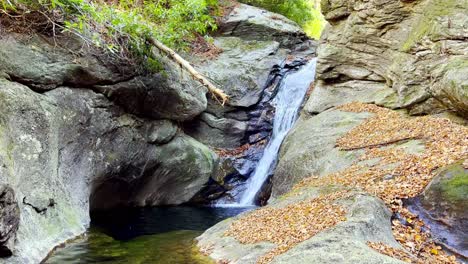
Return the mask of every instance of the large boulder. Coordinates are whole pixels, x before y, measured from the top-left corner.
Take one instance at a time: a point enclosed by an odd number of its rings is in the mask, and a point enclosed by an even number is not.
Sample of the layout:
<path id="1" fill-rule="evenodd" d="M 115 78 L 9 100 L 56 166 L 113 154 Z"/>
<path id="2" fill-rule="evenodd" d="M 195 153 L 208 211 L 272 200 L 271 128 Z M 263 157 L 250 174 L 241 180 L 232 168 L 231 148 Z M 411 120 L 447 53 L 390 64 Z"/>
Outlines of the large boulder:
<path id="1" fill-rule="evenodd" d="M 28 35 L 24 34 L 2 32 L 0 39 L 0 71 L 16 82 L 23 83 L 39 91 L 44 91 L 53 89 L 57 87 L 65 85 L 73 87 L 85 87 L 100 83 L 117 83 L 134 75 L 135 71 L 129 67 L 117 67 L 97 56 L 93 56 L 91 52 L 79 52 L 83 44 L 75 38 L 61 35 L 54 39 L 35 34 Z"/>
<path id="2" fill-rule="evenodd" d="M 393 246 L 399 247 L 392 234 L 390 223 L 391 213 L 379 199 L 366 195 L 355 194 L 350 197 L 341 200 L 340 204 L 346 206 L 347 210 L 346 220 L 331 228 L 327 229 L 305 241 L 296 245 L 284 253 L 274 258 L 271 263 L 319 263 L 323 264 L 342 263 L 360 263 L 375 264 L 379 263 L 392 264 L 399 264 L 403 262 L 378 253 L 366 245 L 367 241 L 378 242 L 383 242 Z M 241 244 L 235 238 L 224 235 L 234 221 L 242 219 L 243 215 L 223 221 L 209 229 L 202 235 L 197 238 L 199 247 L 205 250 L 210 257 L 218 261 L 233 263 L 252 264 L 257 263 L 258 258 L 264 255 L 274 248 L 274 244 L 267 242 L 261 242 L 253 244 Z M 321 192 L 316 189 L 304 190 L 300 196 L 288 196 L 269 205 L 267 207 L 282 208 L 293 203 L 316 197 Z"/>
<path id="3" fill-rule="evenodd" d="M 0 78 L 0 184 L 8 184 L 14 191 L 21 215 L 12 257 L 5 260 L 0 259 L 0 263 L 38 263 L 55 246 L 83 232 L 89 224 L 89 211 L 124 206 L 174 205 L 189 201 L 203 186 L 215 170 L 217 158 L 213 152 L 200 143 L 182 133 L 173 122 L 166 120 L 150 120 L 138 118 L 125 112 L 102 95 L 87 89 L 59 87 L 42 94 L 37 93 L 26 86 Z"/>
<path id="4" fill-rule="evenodd" d="M 336 110 L 329 110 L 312 117 L 306 114 L 302 115 L 283 143 L 279 157 L 279 161 L 273 179 L 273 185 L 272 196 L 276 197 L 290 190 L 293 185 L 305 178 L 311 176 L 322 176 L 345 169 L 356 161 L 359 153 L 356 151 L 342 151 L 336 148 L 336 140 L 348 132 L 353 128 L 372 115 L 368 113 L 356 113 L 344 112 Z"/>
<path id="5" fill-rule="evenodd" d="M 233 10 L 224 18 L 220 27 L 222 35 L 229 36 L 238 36 L 247 39 L 251 39 L 259 41 L 264 40 L 275 40 L 282 46 L 290 48 L 296 47 L 308 38 L 299 25 L 285 17 L 284 16 L 251 6 L 243 4 L 237 4 Z"/>
<path id="6" fill-rule="evenodd" d="M 163 56 L 159 56 L 159 63 L 163 66 L 159 72 L 150 73 L 121 58 L 116 58 L 86 45 L 70 35 L 62 35 L 52 38 L 36 34 L 27 35 L 12 33 L 1 34 L 0 39 L 0 75 L 16 82 L 24 84 L 36 91 L 43 92 L 63 86 L 75 88 L 88 88 L 103 94 L 124 108 L 127 112 L 141 116 L 159 119 L 168 119 L 182 121 L 191 119 L 203 112 L 207 107 L 206 89 L 198 83 L 185 71 L 181 70 L 177 64 Z"/>
<path id="7" fill-rule="evenodd" d="M 317 86 L 308 105 L 307 110 L 312 113 L 317 113 L 349 101 L 358 101 L 374 103 L 392 108 L 409 108 L 412 114 L 436 113 L 449 109 L 466 116 L 468 99 L 466 79 L 468 44 L 466 40 L 468 32 L 465 26 L 468 22 L 468 4 L 466 0 L 458 1 L 428 0 L 398 1 L 328 0 L 322 2 L 322 10 L 329 23 L 322 38 L 318 51 Z"/>
<path id="8" fill-rule="evenodd" d="M 391 231 L 390 220 L 391 214 L 383 202 L 376 198 L 366 195 L 357 195 L 349 199 L 341 202 L 348 207 L 348 213 L 345 221 L 330 229 L 323 231 L 310 239 L 303 242 L 287 252 L 275 258 L 272 262 L 274 264 L 284 263 L 305 264 L 311 263 L 330 264 L 338 263 L 349 264 L 359 263 L 374 264 L 384 263 L 385 264 L 402 264 L 406 262 L 380 254 L 372 249 L 366 244 L 369 242 L 382 242 L 397 248 L 401 247 L 395 240 Z"/>
<path id="9" fill-rule="evenodd" d="M 123 107 L 127 112 L 141 116 L 157 119 L 164 118 L 179 121 L 185 121 L 193 119 L 205 110 L 207 106 L 206 88 L 195 80 L 191 75 L 184 70 L 176 63 L 164 56 L 159 54 L 158 60 L 161 64 L 163 69 L 156 73 L 150 73 L 117 83 L 106 85 L 95 85 L 93 89 L 103 94 L 117 104 Z"/>

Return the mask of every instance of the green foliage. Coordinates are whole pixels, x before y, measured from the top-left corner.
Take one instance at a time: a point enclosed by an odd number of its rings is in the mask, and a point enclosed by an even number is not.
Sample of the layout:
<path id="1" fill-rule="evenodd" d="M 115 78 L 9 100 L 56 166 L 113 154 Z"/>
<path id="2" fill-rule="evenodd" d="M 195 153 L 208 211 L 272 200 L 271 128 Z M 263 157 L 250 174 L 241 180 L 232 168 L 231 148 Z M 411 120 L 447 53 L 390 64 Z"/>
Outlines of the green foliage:
<path id="1" fill-rule="evenodd" d="M 310 11 L 309 0 L 240 0 L 247 4 L 256 6 L 261 7 L 276 13 L 282 14 L 301 25 L 305 21 L 313 19 L 313 15 Z"/>
<path id="2" fill-rule="evenodd" d="M 85 0 L 0 0 L 0 6 L 7 12 L 25 13 L 38 12 L 55 19 L 57 13 L 62 16 L 64 22 L 56 21 L 57 25 L 63 30 L 77 32 L 86 39 L 96 45 L 117 54 L 125 54 L 128 50 L 133 54 L 146 59 L 149 57 L 150 47 L 147 42 L 148 38 L 153 37 L 170 47 L 178 49 L 185 49 L 190 41 L 198 34 L 205 35 L 207 31 L 216 29 L 216 23 L 212 15 L 217 9 L 217 0 L 124 0 L 113 2 Z M 154 68 L 159 68 L 159 65 L 149 65 Z M 150 64 L 152 60 L 147 60 Z"/>
<path id="3" fill-rule="evenodd" d="M 314 8 L 314 4 L 315 0 L 239 0 L 242 2 L 251 5 L 263 8 L 273 12 L 281 14 L 285 16 L 299 24 L 305 30 L 308 35 L 314 38 L 319 38 L 324 26 L 325 22 L 319 10 Z"/>

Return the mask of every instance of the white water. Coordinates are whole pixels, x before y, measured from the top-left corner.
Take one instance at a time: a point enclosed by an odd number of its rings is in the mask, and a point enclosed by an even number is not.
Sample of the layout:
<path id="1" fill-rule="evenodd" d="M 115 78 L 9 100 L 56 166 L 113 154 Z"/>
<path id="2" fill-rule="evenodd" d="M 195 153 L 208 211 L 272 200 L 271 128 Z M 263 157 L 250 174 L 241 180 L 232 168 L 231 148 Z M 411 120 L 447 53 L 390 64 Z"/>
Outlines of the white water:
<path id="1" fill-rule="evenodd" d="M 274 124 L 272 137 L 263 154 L 254 173 L 247 182 L 247 187 L 241 198 L 239 205 L 244 206 L 255 204 L 255 197 L 267 179 L 270 171 L 275 164 L 280 147 L 285 137 L 296 121 L 300 107 L 309 88 L 315 77 L 316 59 L 312 59 L 308 64 L 304 66 L 298 71 L 290 74 L 285 77 L 273 102 L 276 106 L 276 111 L 274 119 Z"/>

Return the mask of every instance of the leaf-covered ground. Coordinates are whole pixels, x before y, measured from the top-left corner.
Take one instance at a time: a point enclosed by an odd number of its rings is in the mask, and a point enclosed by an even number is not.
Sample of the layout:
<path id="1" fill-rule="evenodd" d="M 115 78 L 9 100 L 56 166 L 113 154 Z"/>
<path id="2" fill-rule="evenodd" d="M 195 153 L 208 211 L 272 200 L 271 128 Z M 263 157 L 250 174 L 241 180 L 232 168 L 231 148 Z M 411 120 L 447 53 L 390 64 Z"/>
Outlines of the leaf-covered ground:
<path id="1" fill-rule="evenodd" d="M 268 263 L 277 255 L 285 252 L 299 243 L 308 239 L 324 229 L 334 226 L 338 223 L 345 220 L 346 210 L 336 202 L 348 194 L 345 192 L 335 192 L 330 194 L 320 196 L 316 198 L 289 205 L 283 208 L 264 208 L 255 211 L 247 215 L 240 220 L 233 223 L 224 235 L 235 237 L 240 242 L 246 244 L 257 243 L 263 241 L 275 243 L 277 247 L 258 260 L 258 264 Z"/>
<path id="2" fill-rule="evenodd" d="M 337 147 L 344 151 L 360 149 L 366 151 L 354 165 L 342 171 L 322 177 L 312 176 L 302 181 L 294 187 L 292 194 L 306 187 L 322 187 L 337 185 L 356 188 L 381 198 L 400 220 L 392 220 L 392 227 L 394 236 L 404 249 L 396 249 L 380 243 L 367 243 L 370 247 L 382 253 L 410 263 L 457 263 L 455 257 L 447 255 L 432 239 L 423 222 L 403 206 L 403 199 L 414 197 L 420 194 L 436 174 L 436 170 L 468 157 L 468 128 L 452 123 L 449 119 L 437 118 L 428 116 L 411 118 L 401 113 L 373 105 L 358 103 L 352 103 L 339 107 L 340 111 L 356 112 L 370 112 L 375 114 L 337 141 Z M 254 212 L 233 223 L 226 235 L 235 237 L 242 243 L 254 243 L 262 241 L 271 241 L 279 246 L 259 260 L 258 263 L 268 263 L 277 255 L 283 253 L 296 244 L 308 239 L 319 232 L 340 222 L 332 219 L 344 219 L 345 210 L 333 202 L 344 194 L 340 192 L 297 203 L 281 209 L 265 208 Z M 418 140 L 424 144 L 424 149 L 419 152 L 408 152 L 400 145 L 411 140 Z"/>

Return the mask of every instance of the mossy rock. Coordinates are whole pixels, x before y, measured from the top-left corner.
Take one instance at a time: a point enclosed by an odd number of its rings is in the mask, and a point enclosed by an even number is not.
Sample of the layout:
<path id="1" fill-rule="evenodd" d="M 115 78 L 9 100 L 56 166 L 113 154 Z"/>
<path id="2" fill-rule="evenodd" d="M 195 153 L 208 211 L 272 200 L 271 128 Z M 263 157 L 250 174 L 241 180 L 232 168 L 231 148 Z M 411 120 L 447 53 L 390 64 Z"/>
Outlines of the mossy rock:
<path id="1" fill-rule="evenodd" d="M 459 219 L 464 218 L 468 218 L 467 214 L 468 210 L 468 170 L 460 162 L 442 169 L 426 189 L 423 194 L 421 201 L 423 206 L 429 211 L 440 216 L 449 217 L 450 222 L 455 222 Z"/>
<path id="2" fill-rule="evenodd" d="M 446 168 L 439 174 L 438 178 L 435 179 L 426 192 L 435 192 L 440 193 L 441 198 L 447 201 L 454 203 L 460 203 L 465 206 L 467 206 L 463 202 L 468 200 L 468 169 L 464 168 L 461 164 L 456 164 Z"/>

